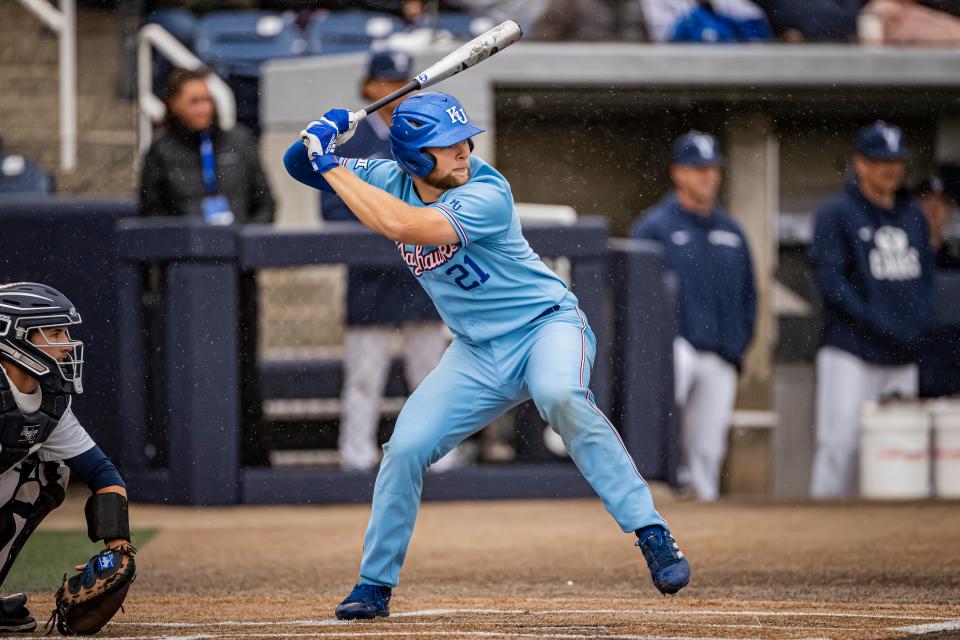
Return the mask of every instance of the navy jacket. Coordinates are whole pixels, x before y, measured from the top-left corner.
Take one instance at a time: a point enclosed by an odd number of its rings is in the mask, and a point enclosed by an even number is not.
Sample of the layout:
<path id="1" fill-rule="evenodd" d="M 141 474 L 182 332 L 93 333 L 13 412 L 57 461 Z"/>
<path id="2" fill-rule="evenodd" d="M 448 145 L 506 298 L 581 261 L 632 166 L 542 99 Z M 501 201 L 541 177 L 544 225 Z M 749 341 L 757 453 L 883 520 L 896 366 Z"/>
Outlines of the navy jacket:
<path id="1" fill-rule="evenodd" d="M 828 199 L 817 214 L 813 242 L 807 251 L 824 304 L 821 343 L 847 351 L 870 363 L 885 365 L 899 365 L 914 362 L 921 335 L 931 320 L 933 305 L 933 254 L 929 243 L 928 228 L 919 205 L 904 194 L 898 194 L 892 211 L 869 202 L 852 179 L 843 191 Z"/>
<path id="2" fill-rule="evenodd" d="M 396 325 L 407 322 L 440 321 L 439 317 L 431 301 L 414 277 L 404 265 L 392 268 L 350 267 L 348 271 L 347 306 L 346 323 L 350 325 Z M 361 120 L 353 137 L 337 149 L 339 156 L 355 158 L 392 158 L 387 134 L 388 129 L 378 115 Z M 356 217 L 336 194 L 320 192 L 322 217 L 327 220 L 336 221 L 350 220 L 359 223 Z"/>
<path id="3" fill-rule="evenodd" d="M 712 352 L 739 368 L 745 351 L 753 335 L 756 313 L 756 296 L 752 263 L 749 247 L 739 225 L 717 208 L 707 217 L 685 209 L 678 202 L 675 193 L 671 193 L 634 223 L 631 233 L 632 238 L 656 240 L 664 246 L 665 267 L 677 274 L 679 279 L 678 304 L 678 334 L 698 350 Z"/>

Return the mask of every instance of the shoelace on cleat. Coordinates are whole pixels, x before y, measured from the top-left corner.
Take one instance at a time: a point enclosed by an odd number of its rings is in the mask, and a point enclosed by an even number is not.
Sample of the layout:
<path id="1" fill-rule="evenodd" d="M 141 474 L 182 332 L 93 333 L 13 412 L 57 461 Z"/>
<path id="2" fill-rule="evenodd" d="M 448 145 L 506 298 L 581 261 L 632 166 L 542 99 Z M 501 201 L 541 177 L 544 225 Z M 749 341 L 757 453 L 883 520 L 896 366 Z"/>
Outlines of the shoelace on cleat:
<path id="1" fill-rule="evenodd" d="M 635 543 L 641 550 L 648 559 L 648 564 L 655 568 L 661 568 L 679 561 L 680 557 L 676 543 L 672 536 L 668 533 L 661 534 L 651 534 L 646 536 Z"/>
<path id="2" fill-rule="evenodd" d="M 384 608 L 386 604 L 386 599 L 382 594 L 379 587 L 374 585 L 358 584 L 354 588 L 346 600 L 346 602 L 373 600 L 378 608 Z"/>

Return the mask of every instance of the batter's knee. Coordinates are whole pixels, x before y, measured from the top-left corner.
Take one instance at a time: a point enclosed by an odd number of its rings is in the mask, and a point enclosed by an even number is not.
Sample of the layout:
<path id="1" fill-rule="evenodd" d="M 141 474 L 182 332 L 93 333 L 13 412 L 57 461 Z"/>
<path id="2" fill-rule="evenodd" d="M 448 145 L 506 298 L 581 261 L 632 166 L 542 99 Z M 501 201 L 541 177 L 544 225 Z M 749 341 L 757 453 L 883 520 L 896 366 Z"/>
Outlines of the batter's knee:
<path id="1" fill-rule="evenodd" d="M 542 417 L 552 425 L 559 425 L 561 418 L 568 413 L 585 392 L 578 388 L 560 384 L 550 384 L 531 390 L 531 396 Z"/>
<path id="2" fill-rule="evenodd" d="M 384 465 L 389 463 L 418 468 L 425 470 L 427 466 L 433 462 L 434 444 L 415 438 L 403 438 L 389 441 L 384 446 Z"/>

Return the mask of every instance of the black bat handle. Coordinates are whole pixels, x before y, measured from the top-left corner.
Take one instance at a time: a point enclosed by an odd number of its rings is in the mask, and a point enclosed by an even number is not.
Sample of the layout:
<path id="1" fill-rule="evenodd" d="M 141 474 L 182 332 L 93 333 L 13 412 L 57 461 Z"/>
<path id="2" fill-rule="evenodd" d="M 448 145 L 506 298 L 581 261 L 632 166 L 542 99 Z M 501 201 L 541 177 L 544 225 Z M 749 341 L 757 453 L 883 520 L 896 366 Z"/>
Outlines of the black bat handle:
<path id="1" fill-rule="evenodd" d="M 378 100 L 372 103 L 362 110 L 368 115 L 378 110 L 387 104 L 407 94 L 417 90 L 421 87 L 419 80 L 414 79 L 401 88 Z"/>

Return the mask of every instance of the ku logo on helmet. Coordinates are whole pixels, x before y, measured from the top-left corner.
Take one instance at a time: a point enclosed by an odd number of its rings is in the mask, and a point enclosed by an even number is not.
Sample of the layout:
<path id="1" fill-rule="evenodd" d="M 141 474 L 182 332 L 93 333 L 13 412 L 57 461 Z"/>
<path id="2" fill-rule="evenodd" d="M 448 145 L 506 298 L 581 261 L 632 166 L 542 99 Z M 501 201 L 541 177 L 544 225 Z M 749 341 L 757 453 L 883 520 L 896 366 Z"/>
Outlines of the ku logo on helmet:
<path id="1" fill-rule="evenodd" d="M 446 112 L 450 118 L 451 123 L 457 123 L 466 124 L 468 121 L 468 119 L 463 108 L 455 106 L 446 109 Z"/>

